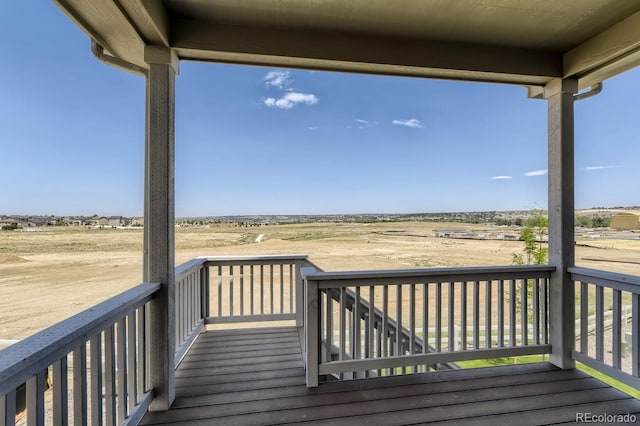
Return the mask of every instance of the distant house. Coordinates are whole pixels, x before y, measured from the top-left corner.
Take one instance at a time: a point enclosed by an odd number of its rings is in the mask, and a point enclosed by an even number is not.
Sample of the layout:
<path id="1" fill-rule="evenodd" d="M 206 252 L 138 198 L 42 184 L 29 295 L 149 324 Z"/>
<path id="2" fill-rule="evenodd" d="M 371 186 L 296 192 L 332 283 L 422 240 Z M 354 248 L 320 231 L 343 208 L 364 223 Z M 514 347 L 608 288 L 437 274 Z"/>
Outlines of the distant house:
<path id="1" fill-rule="evenodd" d="M 96 224 L 99 226 L 108 226 L 109 224 L 109 219 L 104 217 L 100 217 L 102 218 L 97 219 Z"/>
<path id="2" fill-rule="evenodd" d="M 610 227 L 615 229 L 624 230 L 640 230 L 640 213 L 636 212 L 621 212 L 623 213 L 618 213 L 612 216 Z"/>
<path id="3" fill-rule="evenodd" d="M 133 218 L 130 223 L 130 226 L 137 227 L 143 227 L 144 225 L 144 218 L 142 217 L 140 218 Z"/>
<path id="4" fill-rule="evenodd" d="M 121 216 L 110 216 L 108 220 L 108 226 L 116 227 L 123 226 L 124 226 L 125 222 L 123 217 Z"/>

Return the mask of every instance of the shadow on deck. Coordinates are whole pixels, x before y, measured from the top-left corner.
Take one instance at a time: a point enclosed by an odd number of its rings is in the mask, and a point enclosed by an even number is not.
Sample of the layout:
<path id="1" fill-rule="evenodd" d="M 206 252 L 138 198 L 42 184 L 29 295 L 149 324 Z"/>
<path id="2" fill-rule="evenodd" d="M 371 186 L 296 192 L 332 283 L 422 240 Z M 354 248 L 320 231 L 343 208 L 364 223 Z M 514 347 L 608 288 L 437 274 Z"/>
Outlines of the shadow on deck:
<path id="1" fill-rule="evenodd" d="M 305 387 L 305 374 L 298 333 L 295 327 L 242 330 L 209 331 L 200 335 L 176 371 L 176 400 L 169 412 L 147 413 L 141 424 L 197 424 L 262 425 L 297 423 L 322 424 L 361 424 L 400 425 L 430 423 L 489 425 L 504 424 L 547 424 L 575 422 L 579 413 L 622 415 L 630 413 L 640 418 L 640 401 L 621 392 L 578 370 L 564 371 L 545 363 L 463 370 L 325 383 L 314 389 Z"/>

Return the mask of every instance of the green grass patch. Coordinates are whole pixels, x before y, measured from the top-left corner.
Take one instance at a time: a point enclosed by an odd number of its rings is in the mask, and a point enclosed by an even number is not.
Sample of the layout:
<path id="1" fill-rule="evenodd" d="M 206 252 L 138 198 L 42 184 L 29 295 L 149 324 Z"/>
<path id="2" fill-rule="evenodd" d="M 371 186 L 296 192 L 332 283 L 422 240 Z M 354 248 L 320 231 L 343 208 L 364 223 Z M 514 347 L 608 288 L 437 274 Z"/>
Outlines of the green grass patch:
<path id="1" fill-rule="evenodd" d="M 580 363 L 575 363 L 578 369 L 607 384 L 637 399 L 640 399 L 640 390 L 634 388 L 625 384 L 606 375 L 592 368 Z"/>
<path id="2" fill-rule="evenodd" d="M 547 361 L 547 355 L 531 355 L 527 356 L 476 360 L 456 362 L 456 364 L 463 368 L 480 368 L 507 365 L 512 365 Z M 610 377 L 592 368 L 580 363 L 575 363 L 578 369 L 603 382 L 637 399 L 640 399 L 640 390 L 634 388 Z"/>
<path id="3" fill-rule="evenodd" d="M 525 355 L 527 356 L 510 357 L 487 359 L 464 361 L 456 362 L 456 364 L 463 368 L 479 368 L 510 365 L 533 363 L 548 361 L 545 355 Z"/>

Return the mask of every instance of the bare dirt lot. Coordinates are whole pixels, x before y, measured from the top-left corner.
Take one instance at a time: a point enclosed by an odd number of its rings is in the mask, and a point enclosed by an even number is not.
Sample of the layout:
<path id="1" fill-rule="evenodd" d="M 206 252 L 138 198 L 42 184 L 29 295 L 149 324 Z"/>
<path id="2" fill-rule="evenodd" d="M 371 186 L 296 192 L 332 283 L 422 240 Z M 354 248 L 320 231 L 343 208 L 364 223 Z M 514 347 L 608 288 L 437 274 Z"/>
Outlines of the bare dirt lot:
<path id="1" fill-rule="evenodd" d="M 110 297 L 141 282 L 142 260 L 142 231 L 133 229 L 86 229 L 70 228 L 52 228 L 43 232 L 0 232 L 0 343 L 21 339 Z M 513 253 L 522 251 L 522 243 L 515 241 L 435 238 L 434 229 L 491 229 L 486 225 L 473 225 L 417 222 L 365 223 L 322 223 L 264 226 L 247 228 L 225 225 L 209 228 L 177 228 L 176 233 L 176 264 L 201 255 L 282 254 L 308 254 L 311 260 L 326 270 L 343 270 L 510 265 Z M 581 266 L 640 275 L 640 240 L 608 240 L 578 240 L 576 263 Z M 254 242 L 261 233 L 265 235 L 260 243 Z"/>

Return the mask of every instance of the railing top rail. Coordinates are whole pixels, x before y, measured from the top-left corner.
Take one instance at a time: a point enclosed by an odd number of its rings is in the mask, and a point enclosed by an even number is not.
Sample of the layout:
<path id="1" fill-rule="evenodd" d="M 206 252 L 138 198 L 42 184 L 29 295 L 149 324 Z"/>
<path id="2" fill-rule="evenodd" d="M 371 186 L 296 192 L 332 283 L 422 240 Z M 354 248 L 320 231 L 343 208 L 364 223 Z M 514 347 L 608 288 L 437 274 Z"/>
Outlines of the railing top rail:
<path id="1" fill-rule="evenodd" d="M 304 265 L 302 269 L 307 268 L 313 268 L 318 272 L 324 272 L 324 269 L 323 269 L 309 259 L 305 259 L 303 265 Z"/>
<path id="2" fill-rule="evenodd" d="M 122 316 L 151 299 L 154 293 L 160 289 L 160 283 L 145 283 L 139 285 L 33 335 L 0 351 L 0 395 L 6 394 L 27 380 L 34 372 L 45 369 L 52 363 L 59 359 L 112 324 Z"/>
<path id="3" fill-rule="evenodd" d="M 569 267 L 568 271 L 576 281 L 590 281 L 600 285 L 619 288 L 622 290 L 629 291 L 640 295 L 640 276 L 629 275 L 581 267 Z M 606 285 L 609 283 L 614 285 Z"/>
<path id="4" fill-rule="evenodd" d="M 287 254 L 285 255 L 248 255 L 226 256 L 201 256 L 194 259 L 195 260 L 201 260 L 211 262 L 245 261 L 260 261 L 265 260 L 269 261 L 286 260 L 303 260 L 308 259 L 308 255 L 304 254 Z"/>
<path id="5" fill-rule="evenodd" d="M 388 270 L 344 271 L 321 272 L 313 268 L 302 268 L 302 274 L 305 279 L 321 281 L 353 281 L 377 279 L 399 279 L 410 278 L 431 281 L 443 280 L 443 281 L 496 279 L 495 276 L 511 276 L 519 278 L 532 273 L 537 276 L 547 277 L 555 270 L 555 266 L 547 265 L 518 265 L 513 266 L 468 267 L 458 268 L 432 268 Z"/>
<path id="6" fill-rule="evenodd" d="M 198 257 L 181 264 L 175 268 L 175 280 L 177 281 L 181 279 L 186 274 L 194 268 L 198 268 L 202 265 L 207 262 L 207 259 L 205 258 Z"/>

